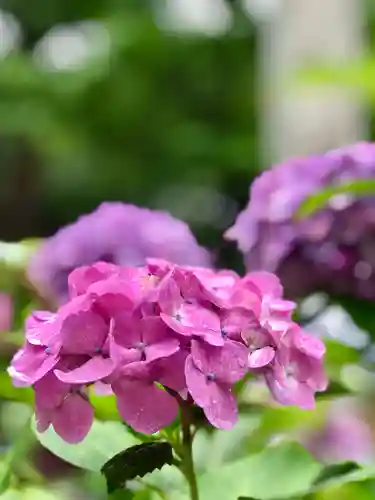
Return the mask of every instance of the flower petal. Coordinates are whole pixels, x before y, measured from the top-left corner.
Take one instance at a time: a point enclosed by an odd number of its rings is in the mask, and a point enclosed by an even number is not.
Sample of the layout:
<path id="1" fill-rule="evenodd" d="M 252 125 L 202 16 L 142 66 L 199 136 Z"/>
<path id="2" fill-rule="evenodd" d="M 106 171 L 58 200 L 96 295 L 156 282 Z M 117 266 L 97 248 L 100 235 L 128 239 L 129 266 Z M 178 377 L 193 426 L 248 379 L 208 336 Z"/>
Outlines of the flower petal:
<path id="1" fill-rule="evenodd" d="M 275 356 L 275 350 L 271 347 L 267 346 L 261 349 L 257 349 L 248 355 L 248 360 L 249 368 L 255 369 L 264 367 L 271 363 Z"/>
<path id="2" fill-rule="evenodd" d="M 233 395 L 229 387 L 221 384 L 214 380 L 208 380 L 206 376 L 198 370 L 194 363 L 192 355 L 189 355 L 186 361 L 185 370 L 186 379 L 189 392 L 197 405 L 203 408 L 205 414 L 210 423 L 216 427 L 223 429 L 231 429 L 237 421 L 237 406 Z"/>
<path id="3" fill-rule="evenodd" d="M 113 389 L 117 397 L 117 404 L 118 410 L 123 420 L 131 426 L 135 431 L 147 434 L 152 434 L 160 430 L 168 425 L 176 418 L 178 411 L 178 405 L 175 399 L 165 391 L 157 387 L 152 383 L 140 381 L 133 381 L 121 380 L 120 382 L 113 384 Z"/>
<path id="4" fill-rule="evenodd" d="M 70 371 L 55 370 L 55 374 L 58 379 L 65 383 L 72 384 L 85 384 L 103 379 L 109 376 L 114 369 L 114 362 L 109 358 L 104 358 L 100 355 L 92 358 L 82 365 L 81 366 Z"/>
<path id="5" fill-rule="evenodd" d="M 59 409 L 54 414 L 52 422 L 55 432 L 65 441 L 72 444 L 82 441 L 87 435 L 92 425 L 94 417 L 94 409 L 86 399 L 81 395 L 77 393 L 73 393 L 68 395 Z"/>

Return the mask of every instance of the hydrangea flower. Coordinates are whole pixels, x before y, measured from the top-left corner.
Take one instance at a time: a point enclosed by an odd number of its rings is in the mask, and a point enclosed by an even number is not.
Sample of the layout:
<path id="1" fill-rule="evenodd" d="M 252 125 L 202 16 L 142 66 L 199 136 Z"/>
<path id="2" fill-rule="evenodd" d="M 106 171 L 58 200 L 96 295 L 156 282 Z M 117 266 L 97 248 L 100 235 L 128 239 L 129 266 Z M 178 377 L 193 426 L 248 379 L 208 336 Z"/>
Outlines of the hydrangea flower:
<path id="1" fill-rule="evenodd" d="M 281 279 L 289 295 L 297 297 L 306 295 L 318 289 L 341 294 L 355 294 L 370 299 L 375 299 L 375 197 L 357 199 L 348 195 L 337 195 L 331 198 L 328 206 L 306 220 L 296 221 L 293 215 L 305 198 L 331 185 L 337 185 L 359 179 L 375 177 L 375 144 L 363 142 L 318 156 L 294 159 L 278 165 L 260 175 L 250 186 L 248 206 L 239 214 L 233 226 L 225 234 L 226 239 L 235 241 L 243 254 L 247 271 L 267 270 L 276 273 Z"/>
<path id="2" fill-rule="evenodd" d="M 244 278 L 230 271 L 183 266 L 153 258 L 142 267 L 124 267 L 102 262 L 74 270 L 69 277 L 69 300 L 54 313 L 46 311 L 34 311 L 25 322 L 26 337 L 24 345 L 14 357 L 8 371 L 16 385 L 32 386 L 35 392 L 38 429 L 42 432 L 51 425 L 64 440 L 74 443 L 82 440 L 90 429 L 94 413 L 89 401 L 90 386 L 100 395 L 115 394 L 120 417 L 137 432 L 154 433 L 168 425 L 177 417 L 180 403 L 201 407 L 209 423 L 218 428 L 229 429 L 236 423 L 237 405 L 233 388 L 248 372 L 263 378 L 278 403 L 313 408 L 315 391 L 324 391 L 327 383 L 323 369 L 324 345 L 317 339 L 303 332 L 291 319 L 295 304 L 284 299 L 280 281 L 271 273 L 249 273 Z"/>
<path id="3" fill-rule="evenodd" d="M 99 261 L 128 266 L 144 265 L 146 257 L 164 258 L 179 264 L 206 266 L 212 265 L 209 253 L 197 243 L 187 224 L 173 217 L 167 212 L 152 210 L 118 202 L 104 202 L 92 213 L 80 217 L 77 221 L 61 229 L 53 236 L 46 241 L 32 259 L 29 267 L 28 274 L 30 280 L 42 295 L 60 304 L 68 299 L 68 275 L 76 268 Z M 93 274 L 100 273 L 100 269 L 96 269 Z"/>
<path id="4" fill-rule="evenodd" d="M 322 427 L 306 432 L 300 436 L 300 440 L 309 451 L 319 460 L 326 463 L 335 463 L 347 461 L 354 461 L 360 464 L 365 465 L 373 462 L 375 449 L 374 446 L 374 437 L 370 426 L 359 409 L 359 401 L 343 399 L 334 402 L 331 406 L 327 416 Z"/>

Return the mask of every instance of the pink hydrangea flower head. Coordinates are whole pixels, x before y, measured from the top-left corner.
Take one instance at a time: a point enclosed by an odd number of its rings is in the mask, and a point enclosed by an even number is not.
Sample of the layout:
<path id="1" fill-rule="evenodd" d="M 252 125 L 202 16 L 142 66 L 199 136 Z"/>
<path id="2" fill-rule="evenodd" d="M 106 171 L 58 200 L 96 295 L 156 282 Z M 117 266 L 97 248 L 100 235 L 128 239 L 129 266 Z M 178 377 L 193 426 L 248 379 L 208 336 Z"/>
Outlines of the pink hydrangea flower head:
<path id="1" fill-rule="evenodd" d="M 375 197 L 333 196 L 327 206 L 305 220 L 297 220 L 294 215 L 301 204 L 307 197 L 326 188 L 355 180 L 375 177 L 375 143 L 362 142 L 317 156 L 296 159 L 277 165 L 261 174 L 251 185 L 248 205 L 239 215 L 233 226 L 225 233 L 225 237 L 236 242 L 243 255 L 248 271 L 269 271 L 280 276 L 289 296 L 302 297 L 319 289 L 334 293 L 354 295 L 369 299 L 375 299 Z"/>
<path id="2" fill-rule="evenodd" d="M 31 261 L 28 274 L 31 281 L 42 294 L 60 303 L 66 301 L 68 296 L 68 276 L 74 269 L 100 261 L 123 266 L 134 266 L 143 265 L 147 257 L 163 258 L 179 264 L 211 266 L 211 258 L 208 252 L 198 244 L 187 224 L 166 212 L 152 210 L 118 202 L 105 202 L 90 214 L 81 216 L 77 221 L 61 229 L 44 243 Z M 86 275 L 85 279 L 95 279 L 103 271 L 99 268 L 90 270 L 91 276 Z"/>
<path id="3" fill-rule="evenodd" d="M 56 312 L 34 311 L 25 322 L 26 339 L 24 345 L 14 357 L 8 371 L 16 385 L 34 387 L 38 428 L 42 432 L 51 425 L 65 441 L 72 443 L 82 440 L 90 429 L 93 417 L 93 410 L 88 398 L 88 388 L 92 386 L 98 395 L 115 394 L 120 417 L 138 432 L 153 434 L 168 425 L 176 418 L 181 401 L 186 405 L 196 405 L 202 409 L 209 423 L 218 428 L 229 429 L 236 423 L 237 405 L 232 387 L 249 373 L 264 379 L 278 403 L 313 408 L 315 393 L 325 389 L 327 382 L 323 369 L 324 345 L 317 339 L 304 332 L 291 320 L 295 304 L 284 299 L 280 281 L 270 273 L 250 273 L 242 278 L 228 270 L 216 271 L 153 259 L 140 267 L 124 267 L 100 262 L 74 270 L 69 278 L 68 299 Z"/>

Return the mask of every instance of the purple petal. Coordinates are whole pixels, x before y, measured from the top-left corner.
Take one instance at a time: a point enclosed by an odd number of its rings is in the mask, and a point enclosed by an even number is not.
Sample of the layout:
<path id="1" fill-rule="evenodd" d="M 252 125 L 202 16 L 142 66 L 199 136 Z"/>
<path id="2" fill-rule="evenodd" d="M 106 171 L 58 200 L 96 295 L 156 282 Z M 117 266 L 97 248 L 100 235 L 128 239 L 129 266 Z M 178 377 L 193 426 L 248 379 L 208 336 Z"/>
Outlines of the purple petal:
<path id="1" fill-rule="evenodd" d="M 275 356 L 275 352 L 274 348 L 268 346 L 263 348 L 256 350 L 249 354 L 248 358 L 249 368 L 255 369 L 264 367 L 271 363 Z"/>
<path id="2" fill-rule="evenodd" d="M 209 422 L 216 427 L 223 429 L 231 429 L 237 421 L 238 410 L 235 399 L 228 386 L 222 385 L 213 380 L 207 380 L 206 376 L 196 368 L 191 354 L 186 361 L 185 372 L 188 389 L 195 403 L 203 409 Z"/>
<path id="3" fill-rule="evenodd" d="M 113 389 L 117 397 L 117 406 L 120 414 L 124 421 L 132 427 L 135 431 L 147 434 L 152 434 L 160 430 L 168 425 L 176 418 L 178 411 L 178 405 L 175 399 L 165 391 L 156 387 L 154 384 L 123 380 L 113 385 Z"/>
<path id="4" fill-rule="evenodd" d="M 112 372 L 114 368 L 114 362 L 109 358 L 103 358 L 102 356 L 98 355 L 89 360 L 81 366 L 70 371 L 65 372 L 60 370 L 55 370 L 55 374 L 58 379 L 65 383 L 72 384 L 85 384 L 103 379 L 109 376 Z"/>
<path id="5" fill-rule="evenodd" d="M 52 423 L 55 431 L 64 441 L 73 444 L 80 442 L 86 437 L 92 425 L 94 417 L 94 409 L 86 399 L 77 393 L 73 393 L 68 395 L 59 409 L 54 414 Z"/>

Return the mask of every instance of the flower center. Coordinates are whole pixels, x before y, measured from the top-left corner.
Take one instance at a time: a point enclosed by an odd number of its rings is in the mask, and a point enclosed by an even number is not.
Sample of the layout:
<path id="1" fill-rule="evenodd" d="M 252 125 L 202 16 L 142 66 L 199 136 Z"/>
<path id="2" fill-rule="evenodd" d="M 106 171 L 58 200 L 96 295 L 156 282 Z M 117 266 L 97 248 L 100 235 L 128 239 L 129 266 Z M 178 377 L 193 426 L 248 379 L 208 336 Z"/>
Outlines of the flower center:
<path id="1" fill-rule="evenodd" d="M 216 379 L 216 374 L 212 372 L 208 373 L 207 373 L 206 377 L 207 381 L 215 381 Z"/>

